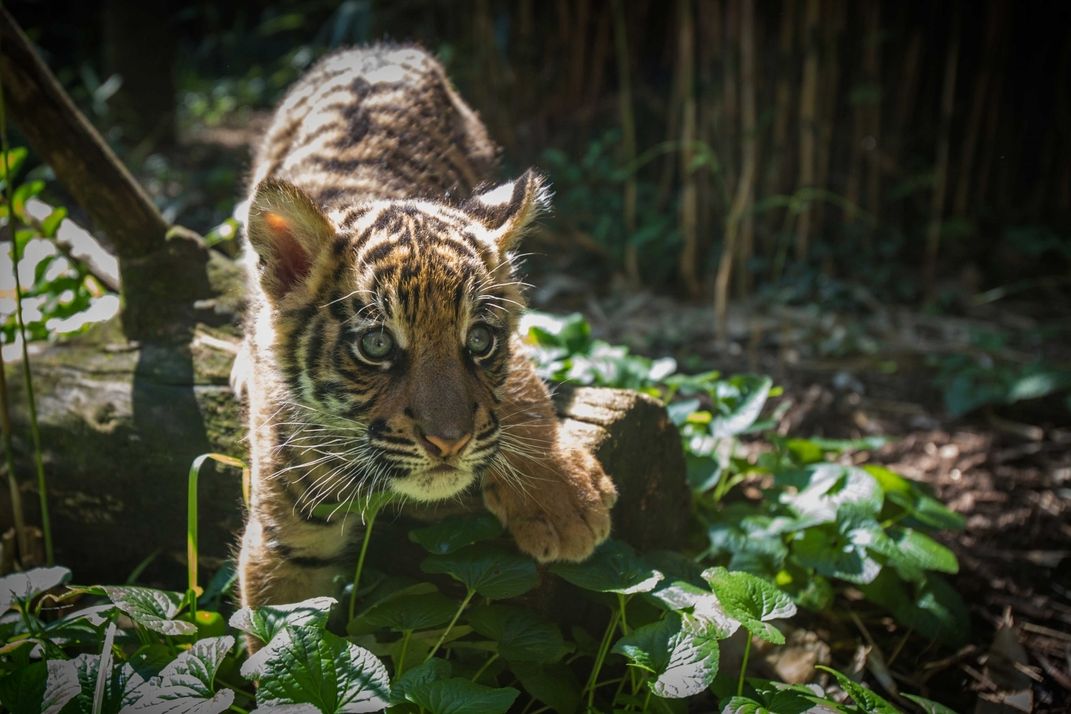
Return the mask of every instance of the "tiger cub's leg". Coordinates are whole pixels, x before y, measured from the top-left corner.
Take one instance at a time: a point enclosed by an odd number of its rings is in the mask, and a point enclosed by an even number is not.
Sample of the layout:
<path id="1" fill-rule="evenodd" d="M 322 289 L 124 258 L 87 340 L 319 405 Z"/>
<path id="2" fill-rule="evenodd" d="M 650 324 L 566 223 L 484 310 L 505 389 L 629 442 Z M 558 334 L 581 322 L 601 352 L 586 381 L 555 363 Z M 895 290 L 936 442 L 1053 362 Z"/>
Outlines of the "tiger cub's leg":
<path id="1" fill-rule="evenodd" d="M 321 525 L 307 522 L 289 514 L 283 519 L 263 518 L 252 512 L 248 518 L 239 556 L 239 577 L 242 605 L 254 608 L 270 604 L 288 604 L 319 596 L 338 597 L 341 585 L 353 561 L 353 550 L 341 533 L 338 525 Z"/>
<path id="2" fill-rule="evenodd" d="M 595 458 L 580 445 L 567 443 L 560 430 L 555 412 L 546 388 L 527 359 L 515 351 L 505 395 L 498 409 L 501 431 L 499 461 L 482 479 L 483 499 L 486 506 L 509 530 L 520 549 L 542 562 L 583 560 L 610 534 L 611 509 L 618 496 L 614 485 Z"/>

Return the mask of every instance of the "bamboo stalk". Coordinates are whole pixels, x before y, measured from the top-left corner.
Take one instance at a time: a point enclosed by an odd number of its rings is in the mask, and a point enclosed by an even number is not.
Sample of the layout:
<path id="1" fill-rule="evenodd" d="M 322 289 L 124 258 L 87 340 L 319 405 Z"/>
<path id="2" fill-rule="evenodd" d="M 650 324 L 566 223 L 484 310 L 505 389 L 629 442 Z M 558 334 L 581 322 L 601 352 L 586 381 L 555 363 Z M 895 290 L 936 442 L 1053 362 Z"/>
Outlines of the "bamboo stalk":
<path id="1" fill-rule="evenodd" d="M 1003 3 L 993 0 L 989 4 L 986 26 L 986 37 L 979 70 L 976 74 L 962 147 L 955 196 L 953 202 L 953 214 L 961 216 L 966 214 L 969 206 L 970 191 L 974 183 L 973 168 L 983 122 L 987 109 L 987 99 L 993 71 L 993 62 L 1000 29 L 1003 25 Z"/>
<path id="2" fill-rule="evenodd" d="M 924 265 L 924 283 L 927 295 L 931 299 L 934 294 L 942 224 L 944 212 L 945 195 L 947 191 L 951 128 L 954 110 L 956 78 L 959 55 L 960 33 L 960 21 L 958 13 L 953 20 L 953 28 L 945 60 L 943 85 L 940 110 L 940 123 L 937 140 L 936 159 L 929 225 L 927 230 L 926 249 Z"/>
<path id="3" fill-rule="evenodd" d="M 769 196 L 786 193 L 791 190 L 792 157 L 788 147 L 789 129 L 793 105 L 792 90 L 797 84 L 794 70 L 796 66 L 793 55 L 795 47 L 795 10 L 798 0 L 784 0 L 778 35 L 778 50 L 776 72 L 777 77 L 774 100 L 775 107 L 772 134 L 772 150 L 766 162 L 763 194 Z M 764 222 L 769 240 L 765 241 L 764 252 L 768 255 L 773 255 L 777 249 L 776 243 L 777 233 L 774 214 L 770 214 Z"/>
<path id="4" fill-rule="evenodd" d="M 697 190 L 695 173 L 693 169 L 694 148 L 696 137 L 696 107 L 694 73 L 694 24 L 692 20 L 692 8 L 690 0 L 678 0 L 678 60 L 681 76 L 682 105 L 681 112 L 682 123 L 680 141 L 680 180 L 681 186 L 679 219 L 683 245 L 679 258 L 678 270 L 688 295 L 695 296 L 700 292 L 697 264 L 699 258 L 697 222 Z"/>
<path id="5" fill-rule="evenodd" d="M 714 310 L 717 340 L 724 342 L 727 338 L 727 306 L 734 256 L 741 231 L 741 220 L 750 206 L 754 189 L 757 160 L 755 69 L 755 41 L 754 0 L 742 0 L 739 13 L 740 29 L 740 52 L 742 165 L 740 177 L 729 214 L 726 220 L 725 240 L 715 282 Z"/>
<path id="6" fill-rule="evenodd" d="M 632 167 L 636 157 L 635 124 L 631 85 L 631 74 L 629 62 L 627 28 L 623 0 L 613 0 L 611 9 L 613 17 L 614 40 L 619 89 L 618 93 L 619 113 L 622 132 L 622 142 L 621 151 L 623 164 Z M 635 228 L 637 188 L 635 169 L 631 169 L 625 178 L 623 201 L 623 219 L 625 227 L 625 268 L 627 277 L 632 284 L 639 285 L 641 281 L 637 249 L 633 239 Z"/>
<path id="7" fill-rule="evenodd" d="M 806 50 L 800 104 L 800 144 L 798 189 L 813 187 L 815 179 L 816 112 L 817 106 L 819 51 L 819 34 L 820 4 L 819 0 L 806 0 L 805 39 Z M 805 261 L 809 253 L 809 241 L 811 228 L 812 212 L 810 205 L 803 205 L 797 217 L 795 236 L 795 251 L 797 259 Z"/>
<path id="8" fill-rule="evenodd" d="M 817 150 L 815 174 L 815 186 L 820 189 L 828 189 L 833 139 L 835 129 L 840 73 L 838 50 L 839 39 L 843 33 L 847 7 L 842 0 L 825 0 L 825 21 L 822 25 L 824 32 L 821 54 L 821 66 L 816 125 Z M 820 230 L 825 224 L 825 202 L 816 202 L 813 212 L 813 225 Z M 824 269 L 827 274 L 832 273 L 832 265 L 827 264 Z M 877 3 L 871 5 L 876 8 Z"/>
<path id="9" fill-rule="evenodd" d="M 866 153 L 867 197 L 866 207 L 876 221 L 881 215 L 881 198 L 880 191 L 882 170 L 880 161 L 882 141 L 882 106 L 885 98 L 880 91 L 874 103 L 870 105 L 868 115 L 869 134 L 873 140 L 872 145 Z M 884 88 L 881 78 L 881 42 L 882 30 L 881 7 L 880 3 L 874 2 L 869 5 L 868 22 L 868 33 L 870 40 L 864 58 L 864 65 L 867 73 L 877 87 Z M 870 231 L 866 233 L 869 239 Z"/>

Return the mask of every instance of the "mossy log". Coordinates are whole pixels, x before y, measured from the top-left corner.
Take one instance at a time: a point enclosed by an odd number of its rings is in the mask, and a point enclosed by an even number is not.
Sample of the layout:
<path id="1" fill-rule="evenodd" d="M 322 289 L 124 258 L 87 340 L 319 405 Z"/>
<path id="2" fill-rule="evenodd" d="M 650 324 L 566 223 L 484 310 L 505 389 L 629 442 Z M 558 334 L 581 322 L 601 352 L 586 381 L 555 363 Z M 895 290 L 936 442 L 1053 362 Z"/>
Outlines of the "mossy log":
<path id="1" fill-rule="evenodd" d="M 199 321 L 183 340 L 131 343 L 116 323 L 103 324 L 76 338 L 58 342 L 31 359 L 36 390 L 57 561 L 72 567 L 79 582 L 113 582 L 125 580 L 140 563 L 155 555 L 142 579 L 178 586 L 185 554 L 186 487 L 191 460 L 206 451 L 245 456 L 241 409 L 227 382 L 239 340 L 232 326 L 241 296 L 241 279 L 231 261 L 215 254 L 209 264 L 209 280 L 219 298 L 198 302 Z M 643 549 L 678 545 L 690 503 L 678 434 L 659 401 L 620 389 L 560 388 L 556 397 L 564 428 L 591 447 L 618 485 L 620 498 L 615 510 L 615 533 Z M 200 553 L 207 569 L 230 554 L 236 543 L 242 519 L 241 482 L 239 471 L 207 464 L 200 478 L 199 513 Z M 28 450 L 29 439 L 21 383 L 14 371 L 20 365 L 8 365 L 24 504 L 29 508 L 37 503 Z M 10 503 L 2 502 L 0 509 L 5 526 L 11 523 Z M 37 513 L 30 511 L 26 520 L 38 523 Z"/>

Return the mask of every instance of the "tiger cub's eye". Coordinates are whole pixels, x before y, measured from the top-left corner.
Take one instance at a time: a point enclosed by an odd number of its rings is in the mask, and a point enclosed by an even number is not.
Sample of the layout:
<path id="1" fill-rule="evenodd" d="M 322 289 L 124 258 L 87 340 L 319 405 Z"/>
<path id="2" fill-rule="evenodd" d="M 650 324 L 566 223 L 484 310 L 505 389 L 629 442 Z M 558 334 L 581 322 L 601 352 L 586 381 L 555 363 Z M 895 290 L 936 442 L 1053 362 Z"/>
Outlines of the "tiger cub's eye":
<path id="1" fill-rule="evenodd" d="M 362 356 L 371 361 L 382 361 L 389 357 L 394 350 L 395 343 L 391 333 L 383 329 L 376 329 L 365 333 L 360 339 L 359 344 L 359 349 Z"/>
<path id="2" fill-rule="evenodd" d="M 466 342 L 466 347 L 470 354 L 475 357 L 483 357 L 489 354 L 493 349 L 495 345 L 494 335 L 488 326 L 481 324 L 477 324 L 469 330 Z"/>

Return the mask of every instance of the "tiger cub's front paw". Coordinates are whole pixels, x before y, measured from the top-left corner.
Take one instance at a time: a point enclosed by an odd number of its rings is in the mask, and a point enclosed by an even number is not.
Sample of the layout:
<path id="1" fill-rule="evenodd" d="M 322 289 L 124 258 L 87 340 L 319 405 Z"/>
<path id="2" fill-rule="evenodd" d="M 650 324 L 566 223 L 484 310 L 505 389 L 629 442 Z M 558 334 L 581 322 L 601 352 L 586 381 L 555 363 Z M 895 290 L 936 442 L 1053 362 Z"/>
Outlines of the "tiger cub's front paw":
<path id="1" fill-rule="evenodd" d="M 564 561 L 583 561 L 609 535 L 611 527 L 611 510 L 617 498 L 616 488 L 599 463 L 585 450 L 571 449 L 560 453 L 550 465 L 542 464 L 537 473 L 526 473 L 516 477 L 524 481 L 491 479 L 485 480 L 483 490 L 485 504 L 509 530 L 521 550 L 541 562 Z"/>

